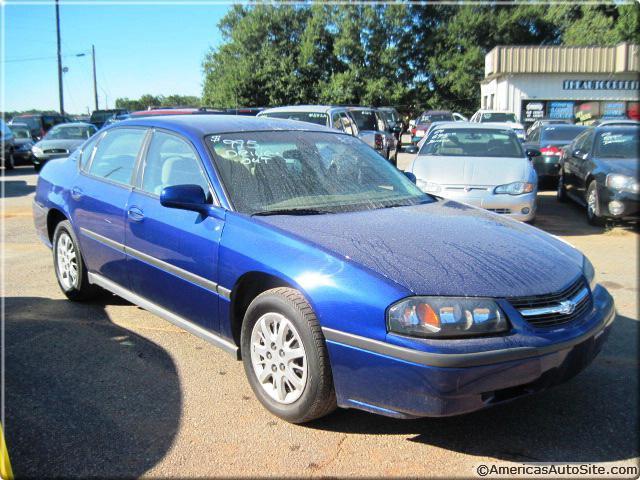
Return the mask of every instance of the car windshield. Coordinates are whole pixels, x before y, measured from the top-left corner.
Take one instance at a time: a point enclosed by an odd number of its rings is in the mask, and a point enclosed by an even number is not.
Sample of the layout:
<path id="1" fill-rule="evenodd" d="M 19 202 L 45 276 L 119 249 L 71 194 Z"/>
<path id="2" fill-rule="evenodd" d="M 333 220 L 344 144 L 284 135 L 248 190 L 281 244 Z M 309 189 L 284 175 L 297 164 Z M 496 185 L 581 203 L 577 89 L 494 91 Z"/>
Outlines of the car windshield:
<path id="1" fill-rule="evenodd" d="M 549 142 L 564 142 L 569 143 L 579 134 L 587 128 L 586 126 L 579 126 L 551 126 L 543 128 L 541 135 L 541 143 L 546 141 Z"/>
<path id="2" fill-rule="evenodd" d="M 300 121 L 317 124 L 318 125 L 326 126 L 328 118 L 327 114 L 320 112 L 269 112 L 262 115 L 271 118 L 279 118 Z"/>
<path id="3" fill-rule="evenodd" d="M 53 128 L 46 134 L 45 139 L 47 140 L 64 139 L 85 140 L 95 133 L 95 129 L 88 126 L 64 126 L 60 125 Z"/>
<path id="4" fill-rule="evenodd" d="M 515 123 L 517 122 L 515 114 L 511 113 L 487 112 L 488 113 L 483 113 L 481 118 L 481 122 L 510 122 Z"/>
<path id="5" fill-rule="evenodd" d="M 419 124 L 423 124 L 430 123 L 438 121 L 453 121 L 454 119 L 451 113 L 439 113 L 437 114 L 426 114 L 421 116 L 418 121 Z"/>
<path id="6" fill-rule="evenodd" d="M 351 110 L 350 113 L 354 120 L 357 126 L 360 131 L 367 130 L 378 130 L 376 117 L 372 110 Z"/>
<path id="7" fill-rule="evenodd" d="M 248 214 L 306 214 L 369 210 L 390 207 L 414 205 L 434 201 L 431 197 L 423 193 L 399 171 L 367 145 L 355 137 L 336 133 L 288 131 L 255 132 L 233 133 L 207 136 L 207 142 L 226 190 L 236 211 Z"/>
<path id="8" fill-rule="evenodd" d="M 14 137 L 17 139 L 31 139 L 31 134 L 29 129 L 25 127 L 18 127 L 12 126 L 10 128 L 13 133 Z"/>
<path id="9" fill-rule="evenodd" d="M 640 129 L 617 129 L 613 131 L 605 131 L 598 134 L 596 138 L 594 153 L 596 157 L 612 159 L 637 159 L 639 144 L 638 138 L 640 133 Z"/>
<path id="10" fill-rule="evenodd" d="M 512 130 L 496 129 L 440 128 L 435 128 L 428 136 L 419 153 L 421 155 L 452 156 L 481 157 L 498 157 L 511 158 L 524 156 L 520 142 Z"/>

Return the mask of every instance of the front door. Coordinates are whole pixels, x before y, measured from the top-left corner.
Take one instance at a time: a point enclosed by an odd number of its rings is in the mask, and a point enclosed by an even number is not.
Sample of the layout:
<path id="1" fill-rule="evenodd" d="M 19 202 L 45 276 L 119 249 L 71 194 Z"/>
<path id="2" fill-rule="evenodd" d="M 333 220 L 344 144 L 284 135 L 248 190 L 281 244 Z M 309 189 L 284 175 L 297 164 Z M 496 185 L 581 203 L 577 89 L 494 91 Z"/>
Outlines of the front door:
<path id="1" fill-rule="evenodd" d="M 125 235 L 128 267 L 132 289 L 138 295 L 183 318 L 213 331 L 218 331 L 218 297 L 216 292 L 218 248 L 224 222 L 196 212 L 165 207 L 160 204 L 160 193 L 164 187 L 188 184 L 201 186 L 213 203 L 212 192 L 198 154 L 188 140 L 171 133 L 155 130 L 151 139 L 134 188 L 128 201 Z"/>

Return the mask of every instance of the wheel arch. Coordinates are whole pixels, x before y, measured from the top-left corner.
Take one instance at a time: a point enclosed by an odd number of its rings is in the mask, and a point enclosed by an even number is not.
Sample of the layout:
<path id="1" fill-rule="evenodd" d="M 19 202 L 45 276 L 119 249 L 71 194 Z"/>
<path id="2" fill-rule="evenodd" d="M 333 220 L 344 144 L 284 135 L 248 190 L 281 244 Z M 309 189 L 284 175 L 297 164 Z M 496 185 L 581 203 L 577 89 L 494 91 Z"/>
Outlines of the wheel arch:
<path id="1" fill-rule="evenodd" d="M 57 225 L 62 221 L 69 220 L 67 216 L 60 210 L 56 208 L 50 208 L 47 214 L 47 232 L 49 241 L 53 242 L 53 236 Z"/>

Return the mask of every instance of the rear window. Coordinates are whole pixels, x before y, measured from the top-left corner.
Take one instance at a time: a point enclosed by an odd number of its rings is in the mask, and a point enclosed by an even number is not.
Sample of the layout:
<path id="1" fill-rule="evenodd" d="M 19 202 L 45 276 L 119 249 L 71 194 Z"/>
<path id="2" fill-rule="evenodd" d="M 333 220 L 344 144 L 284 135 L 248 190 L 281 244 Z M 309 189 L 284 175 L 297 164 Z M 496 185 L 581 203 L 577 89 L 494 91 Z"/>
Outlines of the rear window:
<path id="1" fill-rule="evenodd" d="M 516 123 L 517 121 L 514 113 L 510 113 L 490 112 L 492 113 L 484 113 L 481 118 L 481 122 L 511 122 Z"/>
<path id="2" fill-rule="evenodd" d="M 623 129 L 625 130 L 605 131 L 598 134 L 595 144 L 595 156 L 598 157 L 612 159 L 631 159 L 638 158 L 638 154 L 639 142 L 638 138 L 640 129 Z"/>
<path id="3" fill-rule="evenodd" d="M 19 116 L 12 119 L 12 123 L 23 123 L 29 126 L 29 128 L 33 130 L 41 128 L 40 117 L 38 116 Z"/>
<path id="4" fill-rule="evenodd" d="M 377 120 L 375 114 L 372 110 L 357 110 L 353 111 L 349 111 L 356 124 L 359 130 L 378 130 L 377 124 Z"/>
<path id="5" fill-rule="evenodd" d="M 324 113 L 318 112 L 270 112 L 260 116 L 272 118 L 279 118 L 300 121 L 325 126 L 327 125 L 328 115 Z"/>
<path id="6" fill-rule="evenodd" d="M 454 119 L 452 115 L 448 113 L 440 113 L 438 114 L 429 114 L 421 116 L 418 122 L 419 124 L 430 123 L 438 121 L 453 121 Z"/>
<path id="7" fill-rule="evenodd" d="M 541 135 L 541 141 L 552 141 L 554 142 L 565 141 L 569 143 L 578 135 L 586 129 L 586 126 L 567 126 L 565 127 L 553 126 L 543 128 Z"/>
<path id="8" fill-rule="evenodd" d="M 477 157 L 495 157 L 512 158 L 524 156 L 521 145 L 515 134 L 512 130 L 500 130 L 457 128 L 445 129 L 437 127 L 429 134 L 418 155 L 454 156 Z"/>

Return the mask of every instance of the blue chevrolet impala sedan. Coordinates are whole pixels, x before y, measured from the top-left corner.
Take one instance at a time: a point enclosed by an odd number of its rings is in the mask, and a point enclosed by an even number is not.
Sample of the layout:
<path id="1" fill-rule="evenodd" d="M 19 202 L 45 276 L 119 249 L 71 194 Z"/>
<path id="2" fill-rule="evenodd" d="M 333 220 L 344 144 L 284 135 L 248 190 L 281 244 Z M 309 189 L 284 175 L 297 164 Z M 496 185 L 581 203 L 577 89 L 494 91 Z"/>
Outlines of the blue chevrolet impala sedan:
<path id="1" fill-rule="evenodd" d="M 36 230 L 51 251 L 59 287 L 70 300 L 81 301 L 108 290 L 154 313 L 241 359 L 254 394 L 271 413 L 296 424 L 326 415 L 337 407 L 354 408 L 401 418 L 456 415 L 503 403 L 565 381 L 585 368 L 601 349 L 615 314 L 611 296 L 596 280 L 590 260 L 568 244 L 535 228 L 459 203 L 423 193 L 412 181 L 357 138 L 320 126 L 295 121 L 207 115 L 193 115 L 125 120 L 96 134 L 69 158 L 50 160 L 40 175 L 33 207 Z"/>

